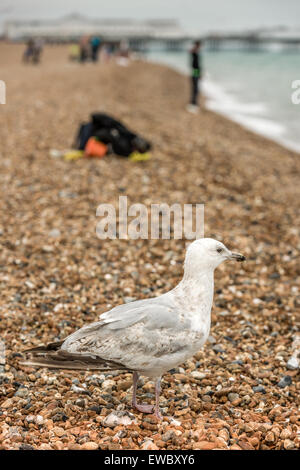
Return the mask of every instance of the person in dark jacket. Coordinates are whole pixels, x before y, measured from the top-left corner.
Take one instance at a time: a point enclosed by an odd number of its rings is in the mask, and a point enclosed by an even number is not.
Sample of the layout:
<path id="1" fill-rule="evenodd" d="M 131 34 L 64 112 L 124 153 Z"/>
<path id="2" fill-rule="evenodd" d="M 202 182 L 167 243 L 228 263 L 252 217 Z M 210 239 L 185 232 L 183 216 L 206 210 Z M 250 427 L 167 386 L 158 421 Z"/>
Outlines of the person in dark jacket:
<path id="1" fill-rule="evenodd" d="M 97 36 L 93 36 L 90 41 L 91 53 L 91 57 L 93 62 L 97 62 L 98 60 L 98 55 L 101 42 L 100 38 Z"/>
<path id="2" fill-rule="evenodd" d="M 201 48 L 201 41 L 197 39 L 194 43 L 190 53 L 191 67 L 191 99 L 190 104 L 187 109 L 191 112 L 197 112 L 198 108 L 199 83 L 202 75 L 202 71 L 201 56 L 200 52 Z"/>

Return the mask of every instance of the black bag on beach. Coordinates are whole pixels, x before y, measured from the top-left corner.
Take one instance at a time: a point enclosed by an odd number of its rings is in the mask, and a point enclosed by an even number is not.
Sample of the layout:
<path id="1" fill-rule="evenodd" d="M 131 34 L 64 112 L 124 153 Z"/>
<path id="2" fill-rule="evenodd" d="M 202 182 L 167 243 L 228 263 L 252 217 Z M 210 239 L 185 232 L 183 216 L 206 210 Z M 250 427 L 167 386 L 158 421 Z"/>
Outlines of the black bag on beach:
<path id="1" fill-rule="evenodd" d="M 77 135 L 75 147 L 82 151 L 90 137 L 96 137 L 102 142 L 110 147 L 113 153 L 121 156 L 128 157 L 132 152 L 137 151 L 141 153 L 147 152 L 151 147 L 150 143 L 140 136 L 132 132 L 123 124 L 107 114 L 101 113 L 93 113 L 91 116 L 91 123 L 82 124 Z"/>

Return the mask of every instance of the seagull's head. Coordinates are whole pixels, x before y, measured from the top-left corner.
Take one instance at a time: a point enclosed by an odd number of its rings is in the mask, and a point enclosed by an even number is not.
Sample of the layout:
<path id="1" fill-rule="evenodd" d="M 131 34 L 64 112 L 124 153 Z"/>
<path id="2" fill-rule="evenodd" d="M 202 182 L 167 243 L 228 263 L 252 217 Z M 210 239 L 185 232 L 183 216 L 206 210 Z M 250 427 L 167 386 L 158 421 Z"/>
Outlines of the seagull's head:
<path id="1" fill-rule="evenodd" d="M 224 244 L 216 240 L 209 238 L 202 238 L 196 240 L 190 244 L 186 252 L 185 265 L 185 274 L 192 275 L 197 275 L 199 272 L 213 270 L 224 261 L 227 260 L 244 261 L 246 258 L 242 254 L 230 251 Z"/>

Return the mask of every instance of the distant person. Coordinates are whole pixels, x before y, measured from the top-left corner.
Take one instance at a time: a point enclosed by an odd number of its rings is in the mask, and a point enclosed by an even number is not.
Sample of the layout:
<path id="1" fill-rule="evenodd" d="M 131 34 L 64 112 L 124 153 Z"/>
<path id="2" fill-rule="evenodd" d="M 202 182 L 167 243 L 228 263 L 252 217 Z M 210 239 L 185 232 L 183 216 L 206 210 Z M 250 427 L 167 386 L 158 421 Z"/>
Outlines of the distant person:
<path id="1" fill-rule="evenodd" d="M 113 54 L 113 47 L 111 44 L 107 43 L 105 44 L 104 44 L 101 51 L 102 55 L 102 61 L 105 63 L 109 62 Z"/>
<path id="2" fill-rule="evenodd" d="M 32 61 L 34 54 L 34 43 L 33 39 L 29 39 L 27 42 L 25 52 L 24 50 L 23 61 L 24 63 L 28 63 L 28 62 Z"/>
<path id="3" fill-rule="evenodd" d="M 197 113 L 199 108 L 198 100 L 199 90 L 199 82 L 202 75 L 201 56 L 200 52 L 202 44 L 200 40 L 194 41 L 194 43 L 192 48 L 190 52 L 191 68 L 191 99 L 190 103 L 187 108 L 189 112 Z"/>
<path id="4" fill-rule="evenodd" d="M 80 48 L 78 44 L 72 44 L 69 49 L 69 59 L 70 61 L 74 61 L 78 62 L 80 58 Z"/>
<path id="5" fill-rule="evenodd" d="M 99 49 L 100 47 L 101 41 L 99 37 L 95 36 L 93 37 L 92 37 L 90 42 L 91 52 L 91 57 L 93 62 L 97 62 L 98 60 Z"/>
<path id="6" fill-rule="evenodd" d="M 87 36 L 83 36 L 80 40 L 79 46 L 80 48 L 80 61 L 81 63 L 85 63 L 88 59 L 89 55 L 89 39 Z"/>
<path id="7" fill-rule="evenodd" d="M 128 41 L 127 41 L 123 39 L 120 41 L 119 50 L 119 56 L 121 57 L 128 58 L 129 56 L 129 46 Z"/>
<path id="8" fill-rule="evenodd" d="M 116 60 L 118 64 L 123 66 L 127 66 L 129 62 L 129 45 L 127 40 L 122 39 L 119 45 L 119 46 L 118 54 Z"/>
<path id="9" fill-rule="evenodd" d="M 34 42 L 33 55 L 33 62 L 36 64 L 40 62 L 41 57 L 43 49 L 44 43 L 44 42 L 41 38 L 37 38 Z"/>

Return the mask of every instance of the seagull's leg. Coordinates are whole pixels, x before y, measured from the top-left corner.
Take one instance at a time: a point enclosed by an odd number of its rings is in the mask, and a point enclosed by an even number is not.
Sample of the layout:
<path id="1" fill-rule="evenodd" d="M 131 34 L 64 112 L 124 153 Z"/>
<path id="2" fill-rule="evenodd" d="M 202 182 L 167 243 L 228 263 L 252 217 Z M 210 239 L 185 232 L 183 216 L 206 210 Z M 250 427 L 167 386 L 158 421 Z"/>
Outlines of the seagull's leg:
<path id="1" fill-rule="evenodd" d="M 159 399 L 161 387 L 161 377 L 159 377 L 156 382 L 155 387 L 155 409 L 154 407 L 155 412 L 155 416 L 159 419 L 163 419 L 162 415 L 160 414 L 159 405 Z"/>
<path id="2" fill-rule="evenodd" d="M 153 405 L 145 404 L 137 404 L 136 400 L 136 396 L 137 386 L 139 375 L 137 372 L 133 372 L 133 389 L 132 406 L 139 411 L 143 413 L 152 413 L 154 408 Z"/>
<path id="3" fill-rule="evenodd" d="M 136 408 L 136 398 L 137 386 L 139 375 L 138 373 L 134 371 L 133 374 L 133 390 L 132 403 L 132 407 Z"/>

